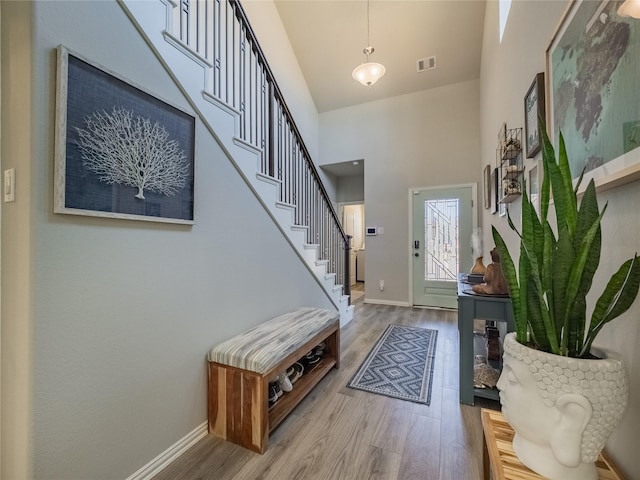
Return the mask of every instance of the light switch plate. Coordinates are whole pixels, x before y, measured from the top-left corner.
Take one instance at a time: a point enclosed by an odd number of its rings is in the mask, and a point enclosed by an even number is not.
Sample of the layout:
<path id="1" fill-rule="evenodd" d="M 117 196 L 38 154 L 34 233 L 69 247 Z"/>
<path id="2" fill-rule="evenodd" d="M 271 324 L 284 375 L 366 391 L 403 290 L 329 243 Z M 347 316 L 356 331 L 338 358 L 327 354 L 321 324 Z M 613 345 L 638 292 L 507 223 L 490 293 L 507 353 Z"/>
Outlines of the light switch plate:
<path id="1" fill-rule="evenodd" d="M 4 171 L 4 202 L 15 202 L 15 170 L 16 169 L 12 168 Z"/>

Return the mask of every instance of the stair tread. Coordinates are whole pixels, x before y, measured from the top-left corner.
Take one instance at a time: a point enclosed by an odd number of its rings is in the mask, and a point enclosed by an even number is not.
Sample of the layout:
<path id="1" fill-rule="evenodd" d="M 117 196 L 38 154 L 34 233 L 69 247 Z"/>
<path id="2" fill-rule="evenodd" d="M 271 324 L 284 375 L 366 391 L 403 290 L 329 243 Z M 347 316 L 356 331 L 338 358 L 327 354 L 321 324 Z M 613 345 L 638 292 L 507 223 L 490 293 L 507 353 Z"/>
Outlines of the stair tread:
<path id="1" fill-rule="evenodd" d="M 257 171 L 256 176 L 259 180 L 278 186 L 282 184 L 282 181 L 273 177 Z"/>
<path id="2" fill-rule="evenodd" d="M 288 203 L 280 201 L 277 201 L 276 204 L 277 207 L 282 208 L 295 209 L 296 207 L 295 205 Z"/>

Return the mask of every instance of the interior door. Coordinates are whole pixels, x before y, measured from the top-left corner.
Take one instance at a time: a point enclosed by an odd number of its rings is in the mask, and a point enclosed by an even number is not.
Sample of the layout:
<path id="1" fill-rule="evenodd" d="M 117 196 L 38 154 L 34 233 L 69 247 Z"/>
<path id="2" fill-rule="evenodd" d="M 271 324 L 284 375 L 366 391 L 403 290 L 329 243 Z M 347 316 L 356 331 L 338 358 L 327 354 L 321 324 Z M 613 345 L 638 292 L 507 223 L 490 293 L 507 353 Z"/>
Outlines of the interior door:
<path id="1" fill-rule="evenodd" d="M 413 281 L 413 305 L 452 308 L 457 308 L 457 273 L 470 270 L 472 263 L 470 242 L 472 229 L 472 186 L 417 190 L 413 192 L 412 201 L 413 242 L 412 247 Z"/>
<path id="2" fill-rule="evenodd" d="M 343 228 L 346 234 L 352 237 L 351 243 L 350 260 L 350 285 L 355 285 L 357 281 L 356 272 L 356 256 L 357 252 L 363 249 L 363 237 L 364 223 L 363 219 L 364 205 L 359 204 L 355 205 L 343 205 L 342 222 Z"/>

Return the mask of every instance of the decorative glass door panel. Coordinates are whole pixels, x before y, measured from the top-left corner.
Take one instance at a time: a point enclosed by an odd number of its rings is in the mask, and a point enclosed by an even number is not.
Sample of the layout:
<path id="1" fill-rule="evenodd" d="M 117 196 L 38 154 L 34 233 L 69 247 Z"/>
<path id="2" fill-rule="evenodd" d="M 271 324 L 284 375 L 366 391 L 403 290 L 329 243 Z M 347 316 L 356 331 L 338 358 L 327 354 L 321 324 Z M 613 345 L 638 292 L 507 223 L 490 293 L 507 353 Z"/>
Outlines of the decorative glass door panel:
<path id="1" fill-rule="evenodd" d="M 470 241 L 472 226 L 472 187 L 453 187 L 421 190 L 413 192 L 412 216 L 413 220 L 413 247 L 412 252 L 413 274 L 413 305 L 457 308 L 457 274 L 461 271 L 469 271 L 472 264 Z"/>
<path id="2" fill-rule="evenodd" d="M 424 273 L 424 280 L 439 281 L 457 281 L 457 273 L 459 269 L 458 235 L 459 198 L 448 199 L 428 200 L 424 202 Z"/>

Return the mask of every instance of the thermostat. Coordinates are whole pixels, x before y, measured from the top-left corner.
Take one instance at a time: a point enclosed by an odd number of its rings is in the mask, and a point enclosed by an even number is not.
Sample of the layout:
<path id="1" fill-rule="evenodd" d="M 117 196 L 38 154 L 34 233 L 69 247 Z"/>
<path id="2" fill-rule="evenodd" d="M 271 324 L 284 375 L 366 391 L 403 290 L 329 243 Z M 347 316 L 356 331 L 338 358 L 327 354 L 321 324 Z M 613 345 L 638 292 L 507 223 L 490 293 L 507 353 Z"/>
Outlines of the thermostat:
<path id="1" fill-rule="evenodd" d="M 377 235 L 377 228 L 375 227 L 366 227 L 366 235 L 369 236 Z"/>

